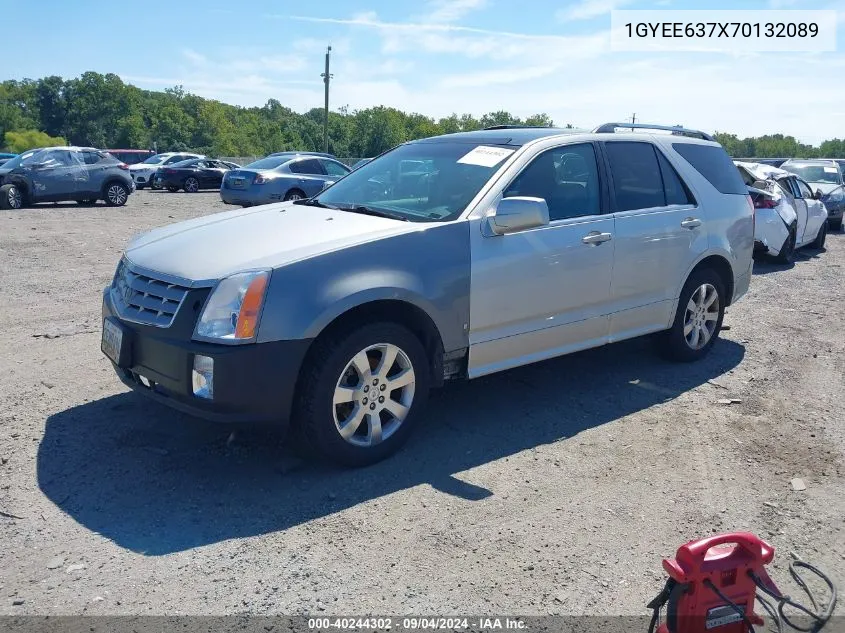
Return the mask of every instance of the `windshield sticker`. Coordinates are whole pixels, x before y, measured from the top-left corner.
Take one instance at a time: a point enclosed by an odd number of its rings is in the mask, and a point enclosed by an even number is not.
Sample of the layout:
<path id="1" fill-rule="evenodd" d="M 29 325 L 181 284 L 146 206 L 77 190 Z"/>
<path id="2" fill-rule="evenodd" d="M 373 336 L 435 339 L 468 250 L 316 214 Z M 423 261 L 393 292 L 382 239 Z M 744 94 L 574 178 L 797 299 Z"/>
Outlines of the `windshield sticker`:
<path id="1" fill-rule="evenodd" d="M 837 169 L 834 167 L 824 167 L 824 171 L 827 173 L 837 173 Z"/>
<path id="2" fill-rule="evenodd" d="M 487 146 L 478 146 L 460 158 L 456 163 L 482 166 L 487 167 L 493 167 L 499 163 L 516 150 L 510 149 Z"/>

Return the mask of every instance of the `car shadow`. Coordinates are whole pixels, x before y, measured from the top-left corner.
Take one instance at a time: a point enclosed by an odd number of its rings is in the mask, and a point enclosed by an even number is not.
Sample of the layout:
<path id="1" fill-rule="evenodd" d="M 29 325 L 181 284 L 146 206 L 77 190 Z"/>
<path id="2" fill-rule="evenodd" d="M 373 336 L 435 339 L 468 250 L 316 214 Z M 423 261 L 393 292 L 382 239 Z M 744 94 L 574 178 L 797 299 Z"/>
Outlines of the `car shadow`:
<path id="1" fill-rule="evenodd" d="M 545 444 L 569 440 L 584 430 L 608 423 L 676 397 L 739 365 L 745 353 L 743 345 L 721 339 L 709 356 L 695 364 L 677 365 L 655 356 L 647 339 L 636 339 L 453 385 L 432 394 L 423 425 L 403 450 L 386 461 L 364 469 L 346 470 L 299 459 L 280 447 L 282 438 L 265 430 L 232 431 L 169 410 L 134 393 L 123 393 L 77 406 L 48 417 L 36 459 L 39 489 L 57 506 L 82 525 L 125 548 L 148 555 L 162 555 L 227 540 L 283 530 L 410 487 L 427 484 L 447 494 L 475 501 L 497 493 L 462 481 L 454 474 Z"/>

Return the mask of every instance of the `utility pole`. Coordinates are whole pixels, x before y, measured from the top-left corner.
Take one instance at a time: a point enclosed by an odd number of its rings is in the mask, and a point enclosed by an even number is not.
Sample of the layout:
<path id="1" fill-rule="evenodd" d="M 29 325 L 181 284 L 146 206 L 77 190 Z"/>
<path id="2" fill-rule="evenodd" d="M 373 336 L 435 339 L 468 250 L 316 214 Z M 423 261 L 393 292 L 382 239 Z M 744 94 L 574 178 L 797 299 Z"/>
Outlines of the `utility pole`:
<path id="1" fill-rule="evenodd" d="M 328 46 L 325 58 L 325 71 L 322 75 L 325 86 L 324 126 L 324 142 L 325 152 L 329 151 L 328 119 L 329 117 L 329 86 L 332 76 L 330 73 L 330 58 L 331 46 Z"/>
<path id="2" fill-rule="evenodd" d="M 632 124 L 636 124 L 636 114 L 635 112 L 632 116 Z"/>

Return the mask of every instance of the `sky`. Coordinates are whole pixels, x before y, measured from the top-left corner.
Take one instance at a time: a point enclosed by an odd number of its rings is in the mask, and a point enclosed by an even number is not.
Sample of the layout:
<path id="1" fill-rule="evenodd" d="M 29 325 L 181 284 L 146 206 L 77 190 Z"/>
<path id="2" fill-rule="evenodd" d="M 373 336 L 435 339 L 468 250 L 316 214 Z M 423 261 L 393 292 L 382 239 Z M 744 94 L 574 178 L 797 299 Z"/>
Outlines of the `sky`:
<path id="1" fill-rule="evenodd" d="M 161 89 L 181 84 L 189 92 L 237 105 L 263 105 L 271 97 L 299 112 L 323 105 L 323 70 L 325 47 L 332 45 L 331 110 L 385 105 L 438 118 L 453 113 L 479 115 L 503 109 L 521 117 L 545 111 L 557 124 L 588 128 L 610 121 L 628 120 L 635 113 L 639 121 L 734 133 L 741 137 L 780 132 L 813 144 L 845 134 L 845 0 L 425 0 L 322 0 L 315 2 L 276 0 L 177 2 L 112 2 L 89 0 L 22 2 L 2 0 L 4 29 L 4 55 L 0 56 L 0 79 L 57 75 L 68 78 L 89 70 L 120 75 L 125 81 L 146 89 Z M 615 9 L 837 9 L 837 51 L 824 53 L 629 53 L 610 51 L 610 10 Z"/>

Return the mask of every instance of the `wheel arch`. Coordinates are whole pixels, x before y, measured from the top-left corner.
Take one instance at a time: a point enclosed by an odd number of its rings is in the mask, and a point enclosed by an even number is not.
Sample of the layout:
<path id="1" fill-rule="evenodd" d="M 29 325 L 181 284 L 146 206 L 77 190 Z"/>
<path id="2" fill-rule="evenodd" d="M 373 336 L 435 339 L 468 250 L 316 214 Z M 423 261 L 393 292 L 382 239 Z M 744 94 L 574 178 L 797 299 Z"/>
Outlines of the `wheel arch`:
<path id="1" fill-rule="evenodd" d="M 127 184 L 124 180 L 118 177 L 113 176 L 106 179 L 101 187 L 100 192 L 103 197 L 105 198 L 108 187 L 113 184 L 119 184 L 123 186 L 127 189 L 127 193 L 131 195 L 131 185 Z"/>
<path id="2" fill-rule="evenodd" d="M 719 276 L 723 282 L 726 294 L 725 306 L 729 306 L 733 299 L 735 284 L 733 269 L 727 258 L 719 254 L 710 254 L 698 261 L 687 274 L 684 279 L 684 285 L 691 276 L 700 270 L 709 269 L 714 270 Z"/>
<path id="3" fill-rule="evenodd" d="M 397 298 L 393 292 L 393 296 L 388 296 L 347 304 L 342 311 L 336 311 L 328 320 L 324 317 L 320 326 L 316 326 L 312 331 L 314 337 L 306 356 L 306 363 L 316 340 L 334 335 L 341 331 L 355 328 L 363 324 L 386 321 L 405 326 L 421 341 L 428 357 L 431 384 L 436 387 L 443 383 L 443 361 L 444 353 L 443 340 L 440 330 L 434 320 L 426 310 L 408 297 Z"/>

